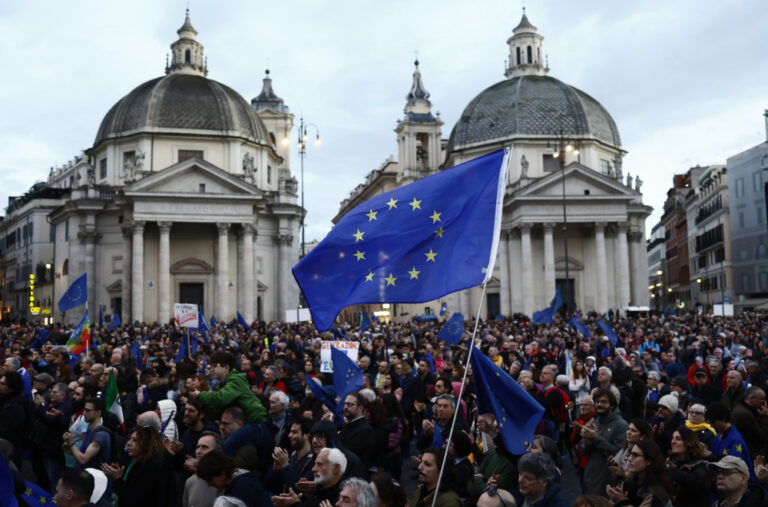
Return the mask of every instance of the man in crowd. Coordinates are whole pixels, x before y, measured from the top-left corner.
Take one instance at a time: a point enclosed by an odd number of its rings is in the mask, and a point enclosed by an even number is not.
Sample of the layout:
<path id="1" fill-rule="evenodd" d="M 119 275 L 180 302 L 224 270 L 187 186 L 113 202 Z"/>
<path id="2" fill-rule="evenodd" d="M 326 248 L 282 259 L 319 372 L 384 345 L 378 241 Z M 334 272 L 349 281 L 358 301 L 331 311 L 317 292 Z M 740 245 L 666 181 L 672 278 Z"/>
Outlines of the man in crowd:
<path id="1" fill-rule="evenodd" d="M 288 434 L 294 417 L 288 411 L 290 400 L 287 394 L 277 389 L 273 389 L 269 396 L 269 406 L 267 418 L 267 425 L 274 435 L 274 440 L 275 446 L 280 447 L 287 448 L 289 444 Z"/>
<path id="2" fill-rule="evenodd" d="M 725 456 L 717 462 L 709 465 L 716 477 L 717 500 L 716 507 L 760 507 L 768 505 L 768 495 L 765 489 L 758 485 L 749 486 L 750 473 L 746 464 L 742 459 L 734 456 Z"/>
<path id="3" fill-rule="evenodd" d="M 721 400 L 729 409 L 733 409 L 739 401 L 743 400 L 745 395 L 745 389 L 741 373 L 735 370 L 730 370 L 726 376 L 726 389 L 721 396 Z"/>
<path id="4" fill-rule="evenodd" d="M 443 507 L 461 507 L 461 500 L 454 490 L 456 485 L 451 483 L 455 478 L 455 469 L 451 461 L 446 462 L 446 469 L 444 480 L 440 481 L 440 490 L 437 491 L 438 482 L 445 452 L 443 448 L 429 448 L 422 454 L 418 468 L 418 485 L 410 503 L 411 507 L 423 507 L 432 505 L 434 496 L 437 495 L 436 505 Z"/>
<path id="5" fill-rule="evenodd" d="M 73 468 L 65 468 L 61 473 L 56 485 L 53 500 L 57 507 L 83 507 L 91 505 L 90 501 L 94 488 L 94 480 L 92 475 L 85 470 Z"/>
<path id="6" fill-rule="evenodd" d="M 216 487 L 209 486 L 207 482 L 199 477 L 195 472 L 200 459 L 205 455 L 212 451 L 222 449 L 223 443 L 221 436 L 213 432 L 207 431 L 200 435 L 197 441 L 195 453 L 195 458 L 188 457 L 185 464 L 187 469 L 194 473 L 185 481 L 182 503 L 184 507 L 208 507 L 212 506 L 218 494 Z"/>
<path id="7" fill-rule="evenodd" d="M 84 405 L 84 418 L 88 425 L 83 442 L 80 446 L 74 444 L 74 434 L 67 432 L 63 434 L 64 450 L 73 456 L 82 469 L 89 468 L 100 469 L 101 464 L 109 461 L 111 449 L 111 440 L 109 432 L 103 425 L 102 415 L 105 410 L 105 404 L 102 398 L 87 399 Z"/>
<path id="8" fill-rule="evenodd" d="M 312 420 L 301 417 L 292 422 L 289 434 L 290 447 L 288 450 L 278 447 L 273 451 L 273 466 L 266 480 L 266 484 L 270 491 L 286 493 L 289 487 L 301 479 L 311 480 L 313 476 L 312 470 L 314 466 L 315 457 L 310 440 L 310 431 L 313 424 Z"/>
<path id="9" fill-rule="evenodd" d="M 345 448 L 353 452 L 369 467 L 372 463 L 376 440 L 374 431 L 365 416 L 364 409 L 365 400 L 361 394 L 355 392 L 346 396 L 343 407 L 343 413 L 346 423 L 342 425 L 339 431 L 340 440 Z"/>
<path id="10" fill-rule="evenodd" d="M 269 494 L 261 482 L 261 476 L 259 472 L 247 472 L 237 469 L 235 460 L 220 450 L 214 449 L 202 455 L 197 464 L 197 475 L 211 487 L 215 487 L 220 495 L 231 496 L 243 501 L 249 507 L 258 507 L 269 504 Z"/>
<path id="11" fill-rule="evenodd" d="M 346 470 L 346 458 L 340 450 L 336 449 L 322 448 L 318 454 L 313 468 L 314 482 L 311 489 L 302 487 L 305 483 L 310 482 L 305 479 L 300 480 L 295 486 L 302 491 L 311 491 L 311 493 L 304 493 L 304 501 L 297 495 L 294 490 L 272 497 L 272 502 L 278 507 L 283 507 L 297 504 L 301 507 L 317 506 L 324 502 L 328 502 L 333 506 L 339 499 L 342 478 Z"/>
<path id="12" fill-rule="evenodd" d="M 737 402 L 732 409 L 732 421 L 746 441 L 749 451 L 752 456 L 766 455 L 768 450 L 768 409 L 765 392 L 759 387 L 751 386 L 745 390 L 744 399 Z"/>
<path id="13" fill-rule="evenodd" d="M 335 507 L 377 507 L 377 502 L 376 494 L 368 483 L 360 479 L 355 478 L 351 478 L 342 482 L 338 501 Z"/>
<path id="14" fill-rule="evenodd" d="M 566 507 L 568 504 L 562 494 L 558 478 L 559 472 L 549 456 L 543 453 L 534 452 L 523 455 L 518 462 L 520 493 L 524 500 L 521 504 L 531 506 L 539 505 L 550 507 Z"/>
<path id="15" fill-rule="evenodd" d="M 612 478 L 608 465 L 608 457 L 616 454 L 623 445 L 626 439 L 627 423 L 617 410 L 617 401 L 611 390 L 600 388 L 593 395 L 596 413 L 596 423 L 591 423 L 585 426 L 578 426 L 582 439 L 579 448 L 582 455 L 589 456 L 583 476 L 583 490 L 585 494 L 592 494 L 605 495 L 605 486 L 609 484 Z"/>

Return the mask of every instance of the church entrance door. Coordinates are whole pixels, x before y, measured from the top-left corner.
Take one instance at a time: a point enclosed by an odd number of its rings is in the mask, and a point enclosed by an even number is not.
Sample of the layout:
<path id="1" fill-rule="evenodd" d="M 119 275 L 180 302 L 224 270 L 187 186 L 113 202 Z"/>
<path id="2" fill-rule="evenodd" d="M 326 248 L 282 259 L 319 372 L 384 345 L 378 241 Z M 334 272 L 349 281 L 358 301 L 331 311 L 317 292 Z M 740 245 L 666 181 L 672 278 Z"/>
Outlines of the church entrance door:
<path id="1" fill-rule="evenodd" d="M 180 283 L 179 288 L 179 298 L 181 303 L 196 304 L 202 309 L 204 308 L 204 283 Z"/>
<path id="2" fill-rule="evenodd" d="M 575 296 L 574 279 L 570 278 L 571 279 L 556 279 L 556 288 L 559 289 L 562 297 L 563 305 L 561 311 L 564 309 L 568 317 L 576 308 Z"/>

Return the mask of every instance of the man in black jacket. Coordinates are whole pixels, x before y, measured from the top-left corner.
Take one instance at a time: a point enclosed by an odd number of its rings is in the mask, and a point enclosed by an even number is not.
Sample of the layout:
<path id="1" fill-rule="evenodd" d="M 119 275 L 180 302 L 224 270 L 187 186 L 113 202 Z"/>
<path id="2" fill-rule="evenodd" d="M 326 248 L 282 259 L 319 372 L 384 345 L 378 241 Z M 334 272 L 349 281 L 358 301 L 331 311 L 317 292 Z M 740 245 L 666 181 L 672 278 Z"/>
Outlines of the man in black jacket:
<path id="1" fill-rule="evenodd" d="M 375 436 L 375 432 L 367 420 L 364 413 L 364 398 L 358 392 L 347 394 L 344 404 L 343 414 L 347 422 L 343 425 L 339 431 L 339 438 L 345 448 L 355 453 L 363 462 L 367 468 L 371 466 L 376 441 Z"/>

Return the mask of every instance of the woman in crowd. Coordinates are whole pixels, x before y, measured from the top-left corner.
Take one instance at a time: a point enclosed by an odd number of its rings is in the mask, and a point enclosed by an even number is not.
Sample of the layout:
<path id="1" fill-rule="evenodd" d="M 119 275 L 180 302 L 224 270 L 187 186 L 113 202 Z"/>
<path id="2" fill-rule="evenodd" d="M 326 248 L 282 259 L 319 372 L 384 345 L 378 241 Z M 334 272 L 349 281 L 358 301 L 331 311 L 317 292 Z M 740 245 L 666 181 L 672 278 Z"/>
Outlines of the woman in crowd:
<path id="1" fill-rule="evenodd" d="M 667 461 L 668 471 L 675 485 L 676 491 L 675 507 L 697 506 L 707 505 L 711 497 L 710 484 L 706 457 L 710 454 L 704 444 L 699 441 L 697 434 L 686 427 L 674 431 L 671 442 L 670 456 Z"/>
<path id="2" fill-rule="evenodd" d="M 387 451 L 384 465 L 384 469 L 393 477 L 399 481 L 402 470 L 403 455 L 408 449 L 408 423 L 401 406 L 394 394 L 389 393 L 381 396 L 382 406 L 386 423 L 389 429 L 389 435 Z"/>
<path id="3" fill-rule="evenodd" d="M 638 507 L 650 496 L 650 507 L 664 507 L 672 504 L 674 486 L 666 468 L 664 457 L 661 450 L 657 444 L 650 440 L 638 440 L 630 450 L 630 474 L 621 487 L 606 486 L 606 493 L 616 506 L 632 505 Z"/>
<path id="4" fill-rule="evenodd" d="M 704 405 L 696 403 L 692 405 L 688 411 L 688 417 L 685 422 L 687 428 L 694 432 L 698 438 L 698 440 L 708 448 L 711 448 L 715 438 L 716 432 L 712 426 L 705 421 L 706 411 Z"/>
<path id="5" fill-rule="evenodd" d="M 127 466 L 122 467 L 115 463 L 102 465 L 103 472 L 114 482 L 112 488 L 118 499 L 116 506 L 161 507 L 174 504 L 175 500 L 173 493 L 165 482 L 166 472 L 163 468 L 162 459 L 164 450 L 160 434 L 149 427 L 134 427 L 126 446 L 126 451 L 130 461 Z"/>
<path id="6" fill-rule="evenodd" d="M 591 389 L 591 385 L 586 370 L 582 361 L 576 360 L 574 362 L 571 375 L 569 379 L 569 391 L 574 394 L 572 395 L 577 406 L 585 396 L 589 395 Z M 578 413 L 573 415 L 578 418 Z"/>
<path id="7" fill-rule="evenodd" d="M 614 476 L 620 479 L 624 479 L 629 475 L 630 469 L 630 452 L 635 443 L 644 439 L 653 440 L 653 431 L 649 423 L 643 419 L 639 418 L 634 418 L 628 426 L 627 431 L 626 441 L 624 445 L 615 456 L 609 459 L 609 468 Z"/>

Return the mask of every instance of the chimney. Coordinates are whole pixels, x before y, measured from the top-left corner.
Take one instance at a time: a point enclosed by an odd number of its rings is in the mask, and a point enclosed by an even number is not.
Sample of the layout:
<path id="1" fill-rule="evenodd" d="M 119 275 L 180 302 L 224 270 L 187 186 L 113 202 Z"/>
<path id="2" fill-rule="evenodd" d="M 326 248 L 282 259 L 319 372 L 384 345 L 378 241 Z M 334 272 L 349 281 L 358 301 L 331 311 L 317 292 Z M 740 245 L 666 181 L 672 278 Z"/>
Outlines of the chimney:
<path id="1" fill-rule="evenodd" d="M 766 142 L 768 142 L 768 109 L 765 109 L 764 112 L 765 123 L 766 133 Z"/>

